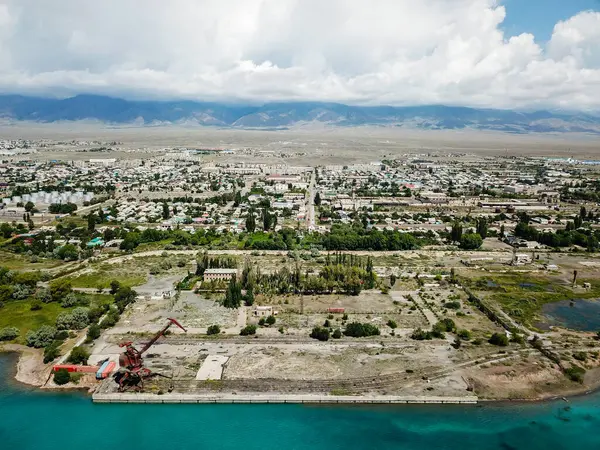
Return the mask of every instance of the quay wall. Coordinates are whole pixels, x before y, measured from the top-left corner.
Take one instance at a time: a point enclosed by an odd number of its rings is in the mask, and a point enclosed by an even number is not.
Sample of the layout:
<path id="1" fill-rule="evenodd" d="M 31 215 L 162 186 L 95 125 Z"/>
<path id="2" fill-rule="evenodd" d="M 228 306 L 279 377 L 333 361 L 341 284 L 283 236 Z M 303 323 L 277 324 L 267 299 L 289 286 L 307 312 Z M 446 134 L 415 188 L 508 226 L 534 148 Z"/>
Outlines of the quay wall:
<path id="1" fill-rule="evenodd" d="M 479 399 L 475 396 L 453 397 L 417 396 L 351 396 L 279 394 L 274 395 L 231 394 L 217 395 L 172 393 L 163 395 L 139 393 L 96 393 L 92 396 L 94 403 L 158 403 L 171 404 L 175 403 L 198 404 L 476 404 Z"/>

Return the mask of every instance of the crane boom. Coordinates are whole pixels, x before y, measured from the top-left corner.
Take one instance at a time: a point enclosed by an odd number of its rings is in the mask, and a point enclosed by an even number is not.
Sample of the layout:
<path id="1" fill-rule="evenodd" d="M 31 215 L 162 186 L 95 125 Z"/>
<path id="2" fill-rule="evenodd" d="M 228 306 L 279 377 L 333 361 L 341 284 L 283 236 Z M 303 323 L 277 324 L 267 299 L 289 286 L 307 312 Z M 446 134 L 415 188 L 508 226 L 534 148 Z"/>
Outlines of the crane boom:
<path id="1" fill-rule="evenodd" d="M 143 354 L 170 328 L 170 326 L 174 324 L 180 328 L 185 332 L 187 331 L 178 321 L 172 318 L 168 318 L 169 322 L 165 327 L 161 330 L 147 343 L 144 346 L 139 352 L 140 356 Z"/>

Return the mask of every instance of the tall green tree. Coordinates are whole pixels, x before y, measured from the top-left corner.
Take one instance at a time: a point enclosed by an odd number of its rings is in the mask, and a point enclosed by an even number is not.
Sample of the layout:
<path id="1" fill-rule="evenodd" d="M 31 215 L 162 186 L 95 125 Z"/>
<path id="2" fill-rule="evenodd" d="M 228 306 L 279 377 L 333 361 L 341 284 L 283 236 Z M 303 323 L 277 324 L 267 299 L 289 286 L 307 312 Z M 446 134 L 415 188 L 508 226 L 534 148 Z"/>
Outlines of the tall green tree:
<path id="1" fill-rule="evenodd" d="M 87 218 L 87 225 L 88 231 L 92 232 L 95 230 L 96 220 L 96 215 L 92 213 L 90 213 Z"/>
<path id="2" fill-rule="evenodd" d="M 477 221 L 476 229 L 478 234 L 480 235 L 482 239 L 486 239 L 488 232 L 488 223 L 486 218 L 479 218 Z"/>
<path id="3" fill-rule="evenodd" d="M 314 198 L 314 203 L 316 206 L 320 206 L 321 204 L 321 197 L 319 192 L 317 192 Z"/>
<path id="4" fill-rule="evenodd" d="M 460 222 L 456 221 L 452 224 L 451 234 L 451 238 L 452 242 L 460 242 L 463 232 L 462 224 Z"/>
<path id="5" fill-rule="evenodd" d="M 256 222 L 255 218 L 254 213 L 253 211 L 250 211 L 247 216 L 245 224 L 246 228 L 246 231 L 252 233 L 255 231 L 256 227 Z"/>

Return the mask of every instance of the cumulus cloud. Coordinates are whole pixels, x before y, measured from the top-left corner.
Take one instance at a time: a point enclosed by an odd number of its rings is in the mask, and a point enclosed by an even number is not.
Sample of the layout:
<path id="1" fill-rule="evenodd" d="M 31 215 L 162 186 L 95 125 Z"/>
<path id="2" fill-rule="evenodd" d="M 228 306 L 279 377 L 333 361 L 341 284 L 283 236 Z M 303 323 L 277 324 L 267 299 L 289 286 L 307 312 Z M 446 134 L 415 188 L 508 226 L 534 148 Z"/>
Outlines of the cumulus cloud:
<path id="1" fill-rule="evenodd" d="M 62 96 L 85 92 L 137 98 L 174 98 L 260 102 L 284 100 L 313 100 L 368 104 L 414 105 L 435 103 L 506 108 L 532 108 L 543 107 L 600 110 L 600 12 L 584 12 L 556 25 L 550 41 L 542 46 L 530 33 L 508 38 L 500 28 L 506 16 L 505 7 L 495 0 L 170 0 L 107 0 L 97 1 L 65 0 L 0 0 L 0 91 Z"/>

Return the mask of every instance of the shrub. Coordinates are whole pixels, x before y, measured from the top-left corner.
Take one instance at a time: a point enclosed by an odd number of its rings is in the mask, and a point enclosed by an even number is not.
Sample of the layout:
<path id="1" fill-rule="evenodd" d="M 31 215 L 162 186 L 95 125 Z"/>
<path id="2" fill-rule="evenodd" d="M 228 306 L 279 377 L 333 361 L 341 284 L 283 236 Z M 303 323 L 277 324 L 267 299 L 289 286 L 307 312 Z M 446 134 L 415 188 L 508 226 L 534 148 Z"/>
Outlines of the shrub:
<path id="1" fill-rule="evenodd" d="M 70 293 L 63 298 L 61 302 L 61 307 L 66 308 L 68 308 L 76 306 L 78 302 L 78 298 L 76 294 L 72 293 Z"/>
<path id="2" fill-rule="evenodd" d="M 332 327 L 331 326 L 331 324 L 329 320 L 329 319 L 326 319 L 323 325 L 323 327 L 328 328 Z"/>
<path id="3" fill-rule="evenodd" d="M 342 336 L 341 330 L 339 328 L 333 331 L 332 338 L 335 339 L 340 339 Z"/>
<path id="4" fill-rule="evenodd" d="M 354 322 L 347 325 L 344 333 L 346 336 L 357 337 L 364 337 L 371 336 L 380 335 L 380 330 L 375 326 L 371 324 L 365 324 L 357 322 Z"/>
<path id="5" fill-rule="evenodd" d="M 221 331 L 219 325 L 212 325 L 208 327 L 207 331 L 207 335 L 215 335 L 220 333 Z"/>
<path id="6" fill-rule="evenodd" d="M 256 333 L 257 328 L 256 325 L 247 325 L 247 326 L 243 328 L 240 332 L 241 337 L 242 336 L 255 335 Z"/>
<path id="7" fill-rule="evenodd" d="M 460 302 L 456 301 L 452 301 L 452 302 L 445 303 L 444 306 L 445 308 L 450 309 L 457 310 L 461 308 L 461 306 Z"/>
<path id="8" fill-rule="evenodd" d="M 452 332 L 454 331 L 456 327 L 455 323 L 452 319 L 448 318 L 445 318 L 438 322 L 439 327 L 444 331 L 448 332 Z"/>
<path id="9" fill-rule="evenodd" d="M 508 346 L 509 342 L 508 338 L 505 334 L 501 333 L 494 333 L 490 338 L 488 342 L 493 345 L 500 346 Z"/>
<path id="10" fill-rule="evenodd" d="M 457 336 L 462 339 L 466 341 L 467 341 L 471 339 L 471 333 L 470 331 L 465 329 L 462 329 L 457 332 Z"/>
<path id="11" fill-rule="evenodd" d="M 86 347 L 80 346 L 75 346 L 72 350 L 67 360 L 67 362 L 74 364 L 83 364 L 83 365 L 87 364 L 88 359 L 90 355 L 90 353 Z"/>
<path id="12" fill-rule="evenodd" d="M 33 300 L 35 301 L 32 301 L 30 308 L 31 311 L 37 311 L 42 309 L 42 305 L 41 301 L 37 300 Z"/>
<path id="13" fill-rule="evenodd" d="M 330 336 L 330 332 L 328 328 L 317 326 L 315 326 L 311 332 L 310 335 L 311 338 L 316 339 L 320 341 L 328 341 Z"/>
<path id="14" fill-rule="evenodd" d="M 566 369 L 565 369 L 564 373 L 571 381 L 580 383 L 582 384 L 584 380 L 584 378 L 586 371 L 584 368 L 575 365 L 571 367 Z"/>
<path id="15" fill-rule="evenodd" d="M 520 334 L 513 334 L 511 340 L 509 341 L 520 344 L 524 344 L 525 342 L 525 341 L 524 337 Z"/>
<path id="16" fill-rule="evenodd" d="M 70 380 L 70 376 L 69 372 L 65 369 L 60 369 L 54 373 L 54 380 L 55 384 L 59 385 L 63 385 L 68 383 Z"/>
<path id="17" fill-rule="evenodd" d="M 56 340 L 63 341 L 70 337 L 74 337 L 76 336 L 71 336 L 70 333 L 64 330 L 60 331 L 58 331 L 54 338 Z"/>
<path id="18" fill-rule="evenodd" d="M 264 326 L 266 322 L 265 318 L 263 317 L 262 316 L 259 320 L 258 325 L 260 326 Z"/>
<path id="19" fill-rule="evenodd" d="M 18 337 L 19 335 L 19 331 L 20 330 L 15 327 L 7 327 L 0 329 L 0 341 L 9 341 L 14 339 Z"/>
<path id="20" fill-rule="evenodd" d="M 576 352 L 574 353 L 573 354 L 573 358 L 579 361 L 581 361 L 583 362 L 587 360 L 587 353 L 585 352 Z"/>
<path id="21" fill-rule="evenodd" d="M 29 331 L 26 336 L 26 342 L 28 346 L 36 348 L 41 348 L 51 344 L 55 337 L 57 332 L 56 328 L 46 325 L 45 325 L 34 331 Z"/>
<path id="22" fill-rule="evenodd" d="M 266 322 L 269 325 L 274 325 L 276 323 L 276 319 L 275 316 L 271 315 L 267 317 Z"/>
<path id="23" fill-rule="evenodd" d="M 41 288 L 39 289 L 38 289 L 35 295 L 35 298 L 40 301 L 44 303 L 49 303 L 53 301 L 52 296 L 50 290 L 46 288 Z"/>
<path id="24" fill-rule="evenodd" d="M 420 328 L 416 328 L 413 332 L 410 337 L 414 340 L 431 340 L 433 336 L 431 332 L 425 331 Z"/>
<path id="25" fill-rule="evenodd" d="M 397 323 L 393 320 L 390 319 L 389 321 L 388 319 L 387 326 L 393 329 L 396 329 L 397 327 Z"/>

